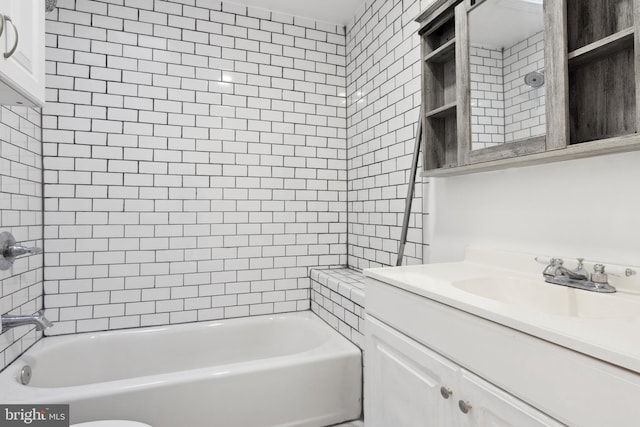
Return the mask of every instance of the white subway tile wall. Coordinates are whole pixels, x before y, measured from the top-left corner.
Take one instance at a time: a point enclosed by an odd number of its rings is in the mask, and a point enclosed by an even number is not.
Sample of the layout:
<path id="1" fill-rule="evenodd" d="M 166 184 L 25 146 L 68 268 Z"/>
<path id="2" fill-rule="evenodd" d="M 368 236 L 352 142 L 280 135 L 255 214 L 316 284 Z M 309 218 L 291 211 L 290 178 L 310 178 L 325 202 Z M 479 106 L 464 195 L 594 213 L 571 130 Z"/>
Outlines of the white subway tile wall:
<path id="1" fill-rule="evenodd" d="M 537 88 L 530 87 L 524 83 L 524 78 L 528 73 L 537 71 L 544 74 L 544 35 L 542 31 L 504 50 L 505 119 L 506 142 L 546 134 L 545 97 L 545 85 Z"/>
<path id="2" fill-rule="evenodd" d="M 43 112 L 45 227 L 47 250 L 45 258 L 45 304 L 59 334 L 266 314 L 310 309 L 310 268 L 346 264 L 347 201 L 346 168 L 345 34 L 342 27 L 219 1 L 203 0 L 58 0 L 58 9 L 47 18 L 47 105 Z M 407 123 L 393 133 L 411 134 L 411 124 Z M 415 80 L 398 77 L 400 85 L 419 85 Z M 400 191 L 399 175 L 392 184 Z"/>
<path id="3" fill-rule="evenodd" d="M 487 48 L 479 46 L 470 46 L 469 58 L 470 62 L 471 127 L 471 137 L 472 149 L 479 149 L 501 144 L 505 142 L 504 85 L 503 54 L 501 50 Z"/>
<path id="4" fill-rule="evenodd" d="M 311 298 L 311 310 L 336 330 L 363 350 L 364 346 L 364 328 L 365 286 L 363 274 L 357 270 L 346 267 L 327 269 L 313 269 L 310 276 L 312 285 Z"/>
<path id="5" fill-rule="evenodd" d="M 348 163 L 348 265 L 358 269 L 396 264 L 396 262 L 420 106 L 420 55 L 418 25 L 413 20 L 431 0 L 378 0 L 366 2 L 347 29 L 347 151 Z M 404 264 L 422 263 L 422 197 L 418 186 L 412 208 Z"/>
<path id="6" fill-rule="evenodd" d="M 5 231 L 11 232 L 19 243 L 29 246 L 43 247 L 42 222 L 42 167 L 41 114 L 40 109 L 18 107 L 0 106 L 0 232 Z M 0 314 L 30 315 L 43 307 L 43 256 L 39 254 L 17 258 L 11 268 L 0 272 Z M 0 335 L 0 370 L 3 369 L 42 336 L 42 332 L 36 332 L 34 326 L 22 326 L 17 328 L 10 329 Z"/>
<path id="7" fill-rule="evenodd" d="M 544 72 L 544 46 L 543 33 L 540 32 L 503 50 L 474 46 L 470 47 L 471 94 L 472 116 L 472 149 L 484 148 L 521 139 L 542 135 L 546 133 L 545 100 L 545 86 L 534 88 L 525 84 L 524 78 L 529 72 Z"/>

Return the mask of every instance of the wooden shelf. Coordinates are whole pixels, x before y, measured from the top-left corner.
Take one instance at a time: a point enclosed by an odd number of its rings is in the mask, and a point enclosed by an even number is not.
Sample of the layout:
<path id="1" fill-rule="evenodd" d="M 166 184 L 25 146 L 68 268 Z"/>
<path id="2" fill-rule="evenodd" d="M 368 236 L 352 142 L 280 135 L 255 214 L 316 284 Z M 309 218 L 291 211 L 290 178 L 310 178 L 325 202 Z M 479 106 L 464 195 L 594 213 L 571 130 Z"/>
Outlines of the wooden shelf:
<path id="1" fill-rule="evenodd" d="M 455 38 L 450 40 L 429 54 L 424 57 L 424 62 L 438 63 L 442 63 L 447 62 L 453 58 L 455 54 Z"/>
<path id="2" fill-rule="evenodd" d="M 430 111 L 426 113 L 425 118 L 443 118 L 454 115 L 456 112 L 456 102 L 452 102 L 436 109 Z"/>
<path id="3" fill-rule="evenodd" d="M 628 28 L 636 26 L 634 16 L 637 12 L 636 0 L 566 0 L 561 2 L 566 4 L 565 9 L 566 20 L 567 48 L 570 53 L 616 34 Z"/>
<path id="4" fill-rule="evenodd" d="M 572 68 L 580 65 L 628 48 L 633 46 L 634 42 L 634 28 L 631 27 L 589 44 L 573 51 L 568 54 L 569 67 Z"/>
<path id="5" fill-rule="evenodd" d="M 456 176 L 474 173 L 549 163 L 603 155 L 637 151 L 640 146 L 640 136 L 636 134 L 588 142 L 569 146 L 565 149 L 552 150 L 516 157 L 506 158 L 490 161 L 454 167 L 437 169 L 425 170 L 420 173 L 420 177 L 435 177 Z"/>

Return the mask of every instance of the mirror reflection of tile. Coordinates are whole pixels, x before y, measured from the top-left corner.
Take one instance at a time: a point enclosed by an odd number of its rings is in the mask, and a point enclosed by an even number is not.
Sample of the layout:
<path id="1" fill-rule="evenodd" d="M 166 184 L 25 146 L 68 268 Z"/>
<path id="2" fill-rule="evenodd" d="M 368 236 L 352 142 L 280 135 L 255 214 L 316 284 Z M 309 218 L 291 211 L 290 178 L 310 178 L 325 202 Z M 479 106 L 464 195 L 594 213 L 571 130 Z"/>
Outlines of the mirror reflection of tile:
<path id="1" fill-rule="evenodd" d="M 539 32 L 505 49 L 494 49 L 475 45 L 470 48 L 472 119 L 472 139 L 473 149 L 483 148 L 545 134 L 545 86 L 533 87 L 525 83 L 525 76 L 532 72 L 541 72 L 544 68 L 544 42 L 543 33 Z"/>

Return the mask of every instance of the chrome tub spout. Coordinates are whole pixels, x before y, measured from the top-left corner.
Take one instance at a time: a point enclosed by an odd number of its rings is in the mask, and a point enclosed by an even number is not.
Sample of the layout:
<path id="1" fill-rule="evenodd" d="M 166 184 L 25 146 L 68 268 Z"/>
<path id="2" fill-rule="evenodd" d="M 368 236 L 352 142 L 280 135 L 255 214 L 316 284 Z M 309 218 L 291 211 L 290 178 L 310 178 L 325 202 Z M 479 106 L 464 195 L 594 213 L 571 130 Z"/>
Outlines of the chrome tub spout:
<path id="1" fill-rule="evenodd" d="M 42 331 L 53 326 L 53 323 L 44 316 L 44 310 L 40 310 L 32 315 L 7 315 L 7 314 L 0 316 L 1 323 L 3 332 L 9 329 L 25 325 L 35 325 L 37 331 Z"/>

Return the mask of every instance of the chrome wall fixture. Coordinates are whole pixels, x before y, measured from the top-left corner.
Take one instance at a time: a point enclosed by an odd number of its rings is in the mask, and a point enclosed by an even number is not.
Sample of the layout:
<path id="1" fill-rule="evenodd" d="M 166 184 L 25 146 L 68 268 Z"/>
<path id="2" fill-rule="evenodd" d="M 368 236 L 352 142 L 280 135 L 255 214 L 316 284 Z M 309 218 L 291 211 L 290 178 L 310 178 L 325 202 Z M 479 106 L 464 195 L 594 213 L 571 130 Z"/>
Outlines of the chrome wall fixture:
<path id="1" fill-rule="evenodd" d="M 527 73 L 524 77 L 524 81 L 526 85 L 532 88 L 537 88 L 541 87 L 544 83 L 545 79 L 544 80 L 544 76 L 541 72 L 535 71 Z"/>
<path id="2" fill-rule="evenodd" d="M 42 331 L 52 327 L 53 323 L 44 316 L 44 310 L 42 309 L 31 315 L 10 315 L 6 314 L 0 316 L 1 331 L 4 332 L 9 329 L 27 325 L 34 325 L 37 331 Z"/>
<path id="3" fill-rule="evenodd" d="M 5 231 L 5 232 L 0 233 L 0 270 L 9 270 L 17 257 L 24 255 L 38 254 L 42 252 L 42 248 L 32 247 L 28 247 L 17 244 L 14 236 L 10 233 Z"/>

